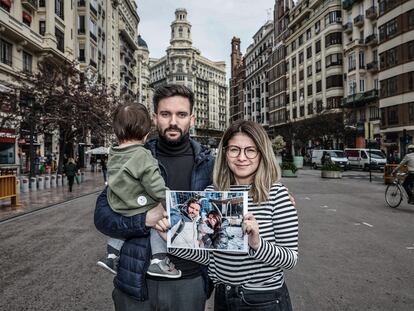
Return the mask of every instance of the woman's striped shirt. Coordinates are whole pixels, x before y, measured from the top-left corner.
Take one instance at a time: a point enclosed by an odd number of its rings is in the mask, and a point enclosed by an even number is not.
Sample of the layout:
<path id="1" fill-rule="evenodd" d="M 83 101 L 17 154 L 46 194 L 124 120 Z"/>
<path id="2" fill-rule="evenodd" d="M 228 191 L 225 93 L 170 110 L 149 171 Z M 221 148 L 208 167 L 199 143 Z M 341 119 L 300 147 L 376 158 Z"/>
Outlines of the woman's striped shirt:
<path id="1" fill-rule="evenodd" d="M 248 253 L 236 253 L 232 252 L 179 249 L 168 249 L 172 254 L 208 265 L 209 274 L 214 283 L 221 283 L 242 286 L 247 289 L 254 290 L 263 290 L 276 289 L 282 286 L 284 282 L 283 269 L 291 269 L 296 265 L 298 253 L 298 220 L 296 210 L 289 197 L 287 189 L 280 183 L 276 183 L 271 186 L 268 200 L 259 204 L 253 202 L 251 197 L 248 198 L 248 211 L 254 215 L 258 223 L 261 244 L 257 250 L 250 249 Z M 250 186 L 231 186 L 229 191 L 248 191 Z M 205 191 L 214 191 L 214 187 L 210 186 Z"/>

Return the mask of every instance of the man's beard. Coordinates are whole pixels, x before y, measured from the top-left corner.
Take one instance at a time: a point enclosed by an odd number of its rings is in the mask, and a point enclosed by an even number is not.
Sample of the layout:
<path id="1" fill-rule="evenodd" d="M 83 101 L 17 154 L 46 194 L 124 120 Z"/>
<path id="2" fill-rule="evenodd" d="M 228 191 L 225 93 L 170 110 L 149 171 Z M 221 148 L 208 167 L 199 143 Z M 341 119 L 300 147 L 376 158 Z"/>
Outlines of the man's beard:
<path id="1" fill-rule="evenodd" d="M 188 135 L 188 131 L 184 132 L 177 126 L 170 126 L 162 132 L 162 135 L 160 129 L 158 129 L 159 136 L 162 140 L 171 145 L 178 145 L 180 144 L 187 139 Z M 169 139 L 166 132 L 170 130 L 178 131 L 180 134 L 178 138 L 174 139 Z"/>

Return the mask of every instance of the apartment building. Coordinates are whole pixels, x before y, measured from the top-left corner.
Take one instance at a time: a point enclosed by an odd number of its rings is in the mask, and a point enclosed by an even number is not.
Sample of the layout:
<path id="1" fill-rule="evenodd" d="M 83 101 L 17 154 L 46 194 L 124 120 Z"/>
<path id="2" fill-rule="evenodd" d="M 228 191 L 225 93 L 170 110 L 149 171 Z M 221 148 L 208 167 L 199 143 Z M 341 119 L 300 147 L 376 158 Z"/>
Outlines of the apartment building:
<path id="1" fill-rule="evenodd" d="M 379 82 L 380 80 L 380 99 L 379 104 L 381 112 L 381 133 L 383 141 L 388 153 L 396 152 L 401 155 L 405 154 L 407 145 L 413 143 L 412 137 L 414 136 L 414 1 L 400 0 L 395 1 L 385 0 L 379 0 L 378 22 L 379 44 L 378 51 L 380 63 Z"/>
<path id="2" fill-rule="evenodd" d="M 342 9 L 340 0 L 325 1 L 315 0 L 298 2 L 289 12 L 289 35 L 286 40 L 287 52 L 286 62 L 287 74 L 287 89 L 289 94 L 287 106 L 287 120 L 292 123 L 299 122 L 308 119 L 315 118 L 322 114 L 330 114 L 334 117 L 342 117 L 341 101 L 344 96 L 342 58 Z M 319 144 L 319 141 L 310 141 L 305 144 L 311 146 Z M 337 141 L 330 141 L 330 147 L 336 148 Z"/>
<path id="3" fill-rule="evenodd" d="M 345 85 L 344 90 L 345 95 L 342 102 L 345 116 L 345 128 L 354 129 L 354 134 L 349 137 L 346 142 L 348 147 L 364 148 L 369 146 L 373 148 L 379 148 L 381 139 L 378 88 L 379 90 L 378 75 L 379 66 L 378 61 L 378 29 L 377 24 L 378 8 L 377 1 L 367 0 L 360 1 L 350 0 L 346 0 L 342 2 L 343 26 L 344 33 L 343 40 L 343 65 Z"/>
<path id="4" fill-rule="evenodd" d="M 245 70 L 245 66 L 244 59 L 242 55 L 240 45 L 241 43 L 240 38 L 233 37 L 231 43 L 231 77 L 229 83 L 230 87 L 229 114 L 229 122 L 230 124 L 235 121 L 240 119 L 244 119 L 244 92 Z"/>
<path id="5" fill-rule="evenodd" d="M 187 13 L 186 9 L 177 9 L 175 12 L 175 19 L 171 25 L 171 32 L 170 45 L 167 49 L 167 54 L 159 59 L 150 59 L 150 65 L 151 87 L 155 88 L 160 85 L 170 84 L 170 83 L 186 85 L 194 91 L 195 97 L 194 113 L 197 119 L 196 126 L 194 130 L 191 134 L 203 143 L 216 146 L 222 133 L 227 126 L 227 117 L 228 113 L 226 77 L 225 68 L 225 62 L 221 61 L 218 62 L 212 61 L 201 55 L 200 51 L 192 46 L 191 25 L 187 18 Z"/>
<path id="6" fill-rule="evenodd" d="M 244 119 L 248 120 L 252 120 L 268 128 L 269 124 L 268 88 L 268 81 L 267 72 L 269 55 L 271 54 L 273 45 L 273 21 L 267 21 L 255 34 L 253 37 L 253 43 L 249 45 L 244 56 L 245 62 L 245 66 L 244 111 Z"/>
<path id="7" fill-rule="evenodd" d="M 153 92 L 150 86 L 149 56 L 149 52 L 147 44 L 143 38 L 139 34 L 138 37 L 137 65 L 135 69 L 136 70 L 137 84 L 138 89 L 137 90 L 138 101 L 147 107 L 148 110 L 151 114 L 153 111 L 153 106 L 152 102 Z"/>
<path id="8" fill-rule="evenodd" d="M 78 61 L 80 69 L 89 75 L 96 77 L 96 81 L 110 86 L 116 94 L 129 94 L 134 98 L 140 91 L 140 86 L 137 82 L 140 73 L 137 69 L 138 47 L 138 27 L 139 19 L 136 2 L 132 0 L 81 0 L 70 2 L 62 0 L 47 1 L 43 0 L 0 0 L 0 92 L 6 92 L 10 91 L 17 75 L 36 72 L 39 59 L 46 56 L 51 56 L 62 61 Z M 18 134 L 13 126 L 9 124 L 9 128 L 0 129 L 0 165 L 26 167 L 28 162 L 29 144 L 28 132 L 23 129 Z M 58 152 L 58 141 L 56 133 L 35 133 L 35 139 L 36 153 L 42 157 Z"/>
<path id="9" fill-rule="evenodd" d="M 280 134 L 282 128 L 286 125 L 287 108 L 286 76 L 286 48 L 285 41 L 289 33 L 287 27 L 289 19 L 289 7 L 287 1 L 275 0 L 274 11 L 274 36 L 272 52 L 268 60 L 268 65 L 269 97 L 269 127 L 273 137 Z"/>

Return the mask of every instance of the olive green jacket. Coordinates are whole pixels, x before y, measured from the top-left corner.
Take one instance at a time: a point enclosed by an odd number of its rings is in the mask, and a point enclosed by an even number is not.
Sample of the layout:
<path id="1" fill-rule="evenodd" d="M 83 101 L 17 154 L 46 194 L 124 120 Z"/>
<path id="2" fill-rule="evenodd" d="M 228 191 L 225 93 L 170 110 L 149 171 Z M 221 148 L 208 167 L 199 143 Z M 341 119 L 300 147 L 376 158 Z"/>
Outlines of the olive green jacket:
<path id="1" fill-rule="evenodd" d="M 109 154 L 108 169 L 108 201 L 111 208 L 116 212 L 125 216 L 132 216 L 146 212 L 160 203 L 165 204 L 166 187 L 163 179 L 160 174 L 157 160 L 152 157 L 151 152 L 142 145 L 138 144 L 121 147 L 111 147 Z"/>

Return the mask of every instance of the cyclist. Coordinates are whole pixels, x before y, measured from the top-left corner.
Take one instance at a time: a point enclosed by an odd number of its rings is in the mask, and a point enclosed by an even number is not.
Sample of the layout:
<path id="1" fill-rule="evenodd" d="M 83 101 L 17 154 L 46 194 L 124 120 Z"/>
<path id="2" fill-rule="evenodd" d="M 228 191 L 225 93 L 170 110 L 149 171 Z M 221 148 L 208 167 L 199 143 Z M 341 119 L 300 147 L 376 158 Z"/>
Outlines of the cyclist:
<path id="1" fill-rule="evenodd" d="M 408 170 L 407 175 L 403 183 L 403 186 L 407 193 L 409 197 L 408 203 L 414 203 L 414 199 L 413 194 L 411 190 L 411 187 L 414 181 L 414 145 L 409 145 L 407 149 L 407 153 L 400 163 L 399 164 L 392 172 L 393 176 L 403 165 L 406 165 Z"/>

